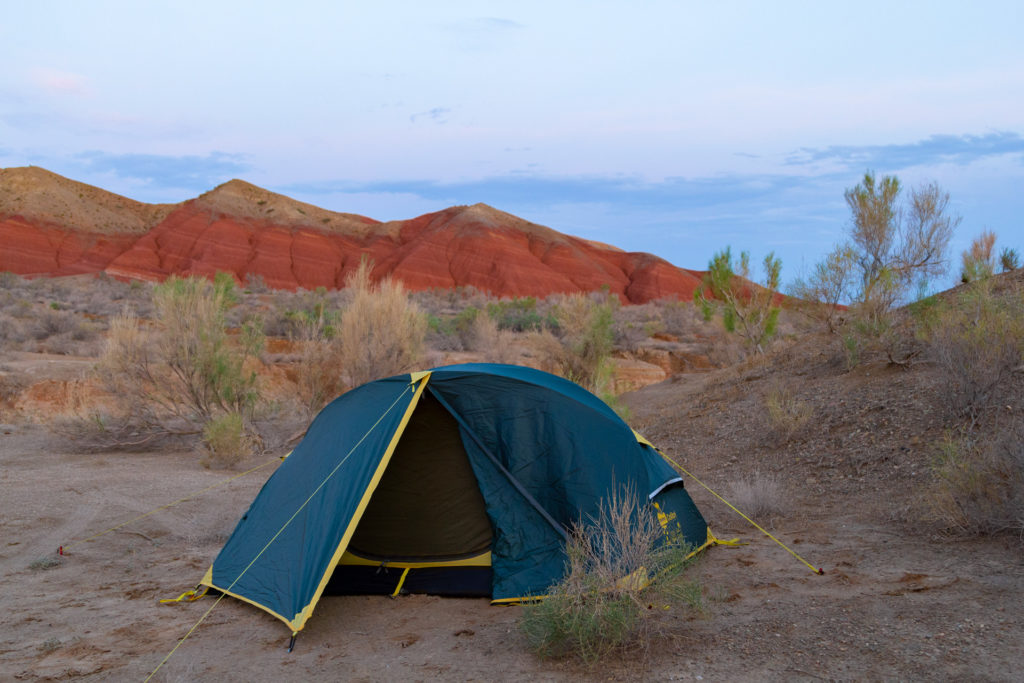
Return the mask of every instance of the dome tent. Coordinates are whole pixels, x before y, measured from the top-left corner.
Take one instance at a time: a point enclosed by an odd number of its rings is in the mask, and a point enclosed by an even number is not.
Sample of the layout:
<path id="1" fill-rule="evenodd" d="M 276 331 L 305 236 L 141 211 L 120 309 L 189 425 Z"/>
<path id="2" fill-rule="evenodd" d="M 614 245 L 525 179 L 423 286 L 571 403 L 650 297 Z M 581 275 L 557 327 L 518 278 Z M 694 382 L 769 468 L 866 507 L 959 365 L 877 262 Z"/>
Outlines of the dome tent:
<path id="1" fill-rule="evenodd" d="M 651 502 L 663 524 L 672 519 L 687 542 L 699 546 L 709 538 L 708 527 L 673 468 L 602 401 L 574 383 L 534 369 L 509 365 L 463 364 L 374 381 L 343 394 L 320 412 L 295 450 L 269 478 L 200 583 L 256 605 L 284 621 L 295 633 L 302 629 L 323 593 L 396 593 L 400 591 L 490 596 L 494 602 L 517 602 L 543 593 L 564 574 L 567 532 L 575 523 L 594 517 L 612 492 L 630 486 Z"/>

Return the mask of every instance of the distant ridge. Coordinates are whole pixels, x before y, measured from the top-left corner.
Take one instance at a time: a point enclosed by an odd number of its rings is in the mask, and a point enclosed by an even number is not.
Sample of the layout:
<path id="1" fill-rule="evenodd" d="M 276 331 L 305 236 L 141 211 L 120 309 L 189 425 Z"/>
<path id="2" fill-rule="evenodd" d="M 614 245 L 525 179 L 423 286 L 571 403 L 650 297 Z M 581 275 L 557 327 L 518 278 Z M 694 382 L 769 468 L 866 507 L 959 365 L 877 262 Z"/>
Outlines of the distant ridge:
<path id="1" fill-rule="evenodd" d="M 38 167 L 0 169 L 0 269 L 32 277 L 104 272 L 120 278 L 160 281 L 173 274 L 210 276 L 224 270 L 241 280 L 260 275 L 271 288 L 340 288 L 364 255 L 374 261 L 374 277 L 394 276 L 412 290 L 471 286 L 498 296 L 545 296 L 555 293 L 607 289 L 628 303 L 641 303 L 660 298 L 690 299 L 701 273 L 679 268 L 651 254 L 624 252 L 616 247 L 568 235 L 483 204 L 457 206 L 407 220 L 382 222 L 360 215 L 326 210 L 236 179 L 180 204 L 145 204 L 61 176 Z"/>

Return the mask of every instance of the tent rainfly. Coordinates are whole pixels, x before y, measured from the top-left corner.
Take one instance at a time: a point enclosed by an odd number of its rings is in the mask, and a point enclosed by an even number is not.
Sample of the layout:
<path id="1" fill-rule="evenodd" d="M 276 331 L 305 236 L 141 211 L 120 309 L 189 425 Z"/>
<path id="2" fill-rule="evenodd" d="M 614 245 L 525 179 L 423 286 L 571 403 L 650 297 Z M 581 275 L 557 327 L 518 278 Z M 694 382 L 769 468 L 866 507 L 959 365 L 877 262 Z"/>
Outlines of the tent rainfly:
<path id="1" fill-rule="evenodd" d="M 413 593 L 490 596 L 494 603 L 518 602 L 543 593 L 564 574 L 567 531 L 575 524 L 599 514 L 603 499 L 628 486 L 645 495 L 663 525 L 671 520 L 691 545 L 702 546 L 712 536 L 674 469 L 600 399 L 571 382 L 534 369 L 510 365 L 463 364 L 374 381 L 346 393 L 325 407 L 312 423 L 304 439 L 265 484 L 200 583 L 266 610 L 297 632 L 303 628 L 322 594 Z"/>

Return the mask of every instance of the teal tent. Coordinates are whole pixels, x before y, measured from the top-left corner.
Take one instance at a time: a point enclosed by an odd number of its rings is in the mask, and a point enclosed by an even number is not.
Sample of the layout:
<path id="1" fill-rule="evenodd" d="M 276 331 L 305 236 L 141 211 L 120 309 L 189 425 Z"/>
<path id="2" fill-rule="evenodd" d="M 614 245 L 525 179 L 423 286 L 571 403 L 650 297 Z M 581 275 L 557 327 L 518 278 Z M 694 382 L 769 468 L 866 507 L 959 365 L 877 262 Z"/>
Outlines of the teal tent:
<path id="1" fill-rule="evenodd" d="M 629 486 L 646 498 L 663 525 L 670 523 L 695 547 L 713 538 L 675 470 L 601 400 L 574 383 L 534 369 L 510 365 L 464 364 L 370 382 L 337 398 L 316 417 L 303 440 L 266 483 L 200 583 L 253 604 L 283 620 L 295 633 L 302 629 L 322 594 L 415 592 L 490 596 L 494 602 L 513 602 L 540 595 L 563 575 L 567 532 L 574 524 L 595 517 L 610 494 Z"/>

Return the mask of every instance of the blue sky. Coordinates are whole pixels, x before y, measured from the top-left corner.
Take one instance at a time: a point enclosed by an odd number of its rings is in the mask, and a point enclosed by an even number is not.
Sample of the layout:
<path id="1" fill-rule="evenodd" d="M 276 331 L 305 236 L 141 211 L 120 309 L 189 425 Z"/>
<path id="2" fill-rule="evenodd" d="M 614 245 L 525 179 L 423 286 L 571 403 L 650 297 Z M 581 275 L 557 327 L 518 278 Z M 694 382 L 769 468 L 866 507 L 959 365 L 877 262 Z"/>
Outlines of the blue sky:
<path id="1" fill-rule="evenodd" d="M 996 231 L 1000 246 L 1024 247 L 1024 5 L 1018 2 L 621 2 L 583 1 L 455 2 L 126 2 L 39 1 L 5 6 L 0 39 L 0 166 L 34 165 L 144 201 L 182 201 L 236 176 L 329 209 L 361 213 L 383 220 L 407 218 L 455 204 L 487 203 L 558 230 L 661 256 L 683 267 L 702 268 L 718 248 L 749 249 L 756 262 L 770 249 L 782 257 L 784 282 L 816 263 L 841 237 L 849 219 L 842 193 L 867 170 L 899 176 L 908 186 L 934 180 L 948 190 L 963 221 L 952 246 L 954 258 L 982 228 Z"/>

